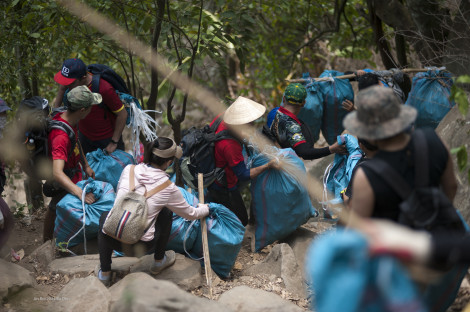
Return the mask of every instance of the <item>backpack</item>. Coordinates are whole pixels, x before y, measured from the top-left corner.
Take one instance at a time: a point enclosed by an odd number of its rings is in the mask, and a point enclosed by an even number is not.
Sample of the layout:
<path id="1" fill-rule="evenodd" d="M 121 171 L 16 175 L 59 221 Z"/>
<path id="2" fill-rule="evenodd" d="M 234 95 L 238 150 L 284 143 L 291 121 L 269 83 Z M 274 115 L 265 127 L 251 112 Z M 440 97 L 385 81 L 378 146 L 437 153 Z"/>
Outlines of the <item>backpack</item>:
<path id="1" fill-rule="evenodd" d="M 198 173 L 203 173 L 204 188 L 208 186 L 216 180 L 223 183 L 225 175 L 224 168 L 219 168 L 215 166 L 215 153 L 214 155 L 215 142 L 225 139 L 236 139 L 228 133 L 228 129 L 215 133 L 222 121 L 222 117 L 218 117 L 211 126 L 207 125 L 200 129 L 193 127 L 183 132 L 183 137 L 181 141 L 183 152 L 180 164 L 184 181 L 190 187 L 194 189 L 198 189 Z"/>
<path id="2" fill-rule="evenodd" d="M 99 88 L 100 80 L 103 79 L 112 85 L 126 109 L 128 116 L 126 121 L 126 125 L 129 125 L 133 119 L 134 114 L 132 108 L 132 103 L 135 104 L 136 108 L 142 110 L 142 107 L 140 103 L 136 98 L 131 95 L 129 90 L 123 78 L 107 65 L 99 64 L 91 64 L 87 66 L 87 71 L 93 74 L 91 85 L 91 91 L 95 93 L 99 93 Z M 109 109 L 104 103 L 100 103 L 99 106 L 105 110 L 106 113 Z"/>
<path id="3" fill-rule="evenodd" d="M 141 238 L 148 230 L 154 222 L 155 218 L 149 223 L 147 219 L 148 213 L 147 199 L 169 186 L 173 183 L 169 180 L 149 191 L 145 191 L 144 195 L 135 192 L 136 187 L 134 177 L 134 173 L 135 165 L 131 165 L 129 175 L 129 191 L 117 199 L 109 213 L 104 223 L 103 228 L 104 233 L 113 238 L 118 240 L 123 243 L 128 244 L 133 244 L 139 241 Z"/>
<path id="4" fill-rule="evenodd" d="M 415 158 L 415 186 L 413 190 L 403 177 L 385 161 L 375 158 L 369 161 L 362 163 L 361 166 L 369 168 L 384 179 L 389 186 L 399 195 L 402 200 L 399 206 L 400 210 L 398 223 L 402 224 L 417 230 L 425 230 L 433 234 L 435 233 L 452 231 L 459 234 L 465 233 L 465 228 L 461 218 L 452 203 L 442 191 L 439 187 L 429 186 L 429 167 L 428 163 L 429 159 L 428 148 L 425 135 L 422 130 L 416 129 L 413 134 Z"/>
<path id="5" fill-rule="evenodd" d="M 22 100 L 16 113 L 16 120 L 20 128 L 24 130 L 24 136 L 20 139 L 24 142 L 26 158 L 20 162 L 22 170 L 29 176 L 37 180 L 44 180 L 49 179 L 51 175 L 38 169 L 45 167 L 44 163 L 50 160 L 48 149 L 48 135 L 52 129 L 58 129 L 65 132 L 71 141 L 71 149 L 68 154 L 70 156 L 75 146 L 76 141 L 75 133 L 69 125 L 61 121 L 56 120 L 52 120 L 53 117 L 64 110 L 64 108 L 54 109 L 50 117 L 49 115 L 50 107 L 47 100 L 39 96 L 35 96 L 31 98 Z M 63 170 L 69 177 L 74 175 L 77 170 Z"/>

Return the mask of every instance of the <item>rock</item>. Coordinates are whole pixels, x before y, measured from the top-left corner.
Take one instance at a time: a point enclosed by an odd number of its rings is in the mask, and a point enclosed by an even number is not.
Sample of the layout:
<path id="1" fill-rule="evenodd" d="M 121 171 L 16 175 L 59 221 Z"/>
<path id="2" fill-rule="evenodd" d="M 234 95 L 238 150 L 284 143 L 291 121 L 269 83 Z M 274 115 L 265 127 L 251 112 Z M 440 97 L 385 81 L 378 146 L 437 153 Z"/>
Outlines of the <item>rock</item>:
<path id="1" fill-rule="evenodd" d="M 91 276 L 84 278 L 77 278 L 70 281 L 51 301 L 48 306 L 49 310 L 47 311 L 69 311 L 74 312 L 105 311 L 109 310 L 111 296 L 107 288 L 101 283 L 97 277 Z"/>
<path id="2" fill-rule="evenodd" d="M 127 312 L 136 311 L 196 311 L 200 312 L 219 311 L 233 311 L 217 302 L 202 298 L 197 297 L 186 292 L 171 282 L 163 280 L 158 280 L 145 273 L 140 272 L 138 273 L 131 273 L 110 288 L 111 298 L 111 311 L 116 312 L 123 311 Z"/>
<path id="3" fill-rule="evenodd" d="M 7 299 L 9 304 L 14 307 L 14 311 L 20 312 L 39 311 L 47 311 L 50 297 L 48 293 L 44 291 L 33 288 L 27 288 L 14 295 Z"/>
<path id="4" fill-rule="evenodd" d="M 200 262 L 187 258 L 183 255 L 176 253 L 176 259 L 175 264 L 161 272 L 161 273 L 155 276 L 155 278 L 170 281 L 176 284 L 180 287 L 188 291 L 198 288 L 202 284 L 203 280 L 201 272 L 201 267 Z M 140 258 L 138 262 L 131 266 L 130 271 L 131 273 L 140 272 L 144 272 L 148 273 L 151 265 L 154 260 L 153 255 L 147 255 Z"/>
<path id="5" fill-rule="evenodd" d="M 86 255 L 73 257 L 69 257 L 56 259 L 49 264 L 48 268 L 52 273 L 69 274 L 80 274 L 87 275 L 94 272 L 95 268 L 99 263 L 99 255 L 95 254 L 93 255 Z M 134 257 L 117 257 L 112 259 L 112 270 L 118 272 L 122 274 L 126 274 L 130 272 L 130 267 L 134 264 L 140 260 Z"/>
<path id="6" fill-rule="evenodd" d="M 218 302 L 228 306 L 229 307 L 238 312 L 297 312 L 304 310 L 292 303 L 281 298 L 275 294 L 258 289 L 254 289 L 247 286 L 238 286 L 226 292 L 220 296 Z"/>
<path id="7" fill-rule="evenodd" d="M 299 228 L 285 239 L 281 242 L 287 243 L 292 249 L 295 255 L 297 262 L 303 273 L 305 269 L 305 261 L 306 253 L 311 244 L 312 240 L 316 235 L 316 233 L 307 229 L 303 228 Z M 302 275 L 305 276 L 305 274 Z"/>
<path id="8" fill-rule="evenodd" d="M 0 259 L 0 300 L 6 297 L 14 294 L 25 288 L 31 287 L 36 284 L 29 271 L 18 265 Z"/>
<path id="9" fill-rule="evenodd" d="M 24 259 L 23 258 L 23 262 L 28 262 L 33 261 L 42 269 L 46 269 L 49 263 L 52 262 L 55 258 L 55 248 L 53 242 L 49 240 L 39 247 L 32 252 L 29 256 Z"/>
<path id="10" fill-rule="evenodd" d="M 281 244 L 275 245 L 269 255 L 260 263 L 246 269 L 242 271 L 242 275 L 255 276 L 261 274 L 266 275 L 270 275 L 272 274 L 282 278 L 282 280 L 288 291 L 302 298 L 305 298 L 305 287 L 301 271 L 295 257 L 293 250 L 288 244 L 283 243 Z"/>
<path id="11" fill-rule="evenodd" d="M 468 134 L 470 133 L 470 112 L 465 119 L 459 111 L 456 104 L 449 112 L 440 123 L 436 130 L 437 133 L 447 145 L 450 149 L 459 147 L 466 144 L 467 154 L 467 159 L 470 159 L 470 138 Z M 458 168 L 456 155 L 452 155 L 458 186 L 458 190 L 454 201 L 454 205 L 461 213 L 466 222 L 470 224 L 470 201 L 468 200 L 470 197 L 470 186 L 468 178 L 468 173 L 469 167 L 468 162 L 466 169 L 460 172 Z"/>

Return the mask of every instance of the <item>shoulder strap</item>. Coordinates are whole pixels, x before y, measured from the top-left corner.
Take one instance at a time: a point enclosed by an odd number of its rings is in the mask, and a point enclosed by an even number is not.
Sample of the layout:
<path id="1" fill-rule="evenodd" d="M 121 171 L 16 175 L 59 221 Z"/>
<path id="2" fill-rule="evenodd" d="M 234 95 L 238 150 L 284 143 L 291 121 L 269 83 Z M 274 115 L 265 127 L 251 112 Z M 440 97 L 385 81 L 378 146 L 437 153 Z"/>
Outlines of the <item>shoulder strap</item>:
<path id="1" fill-rule="evenodd" d="M 172 184 L 173 183 L 169 180 L 167 180 L 167 181 L 161 184 L 155 188 L 147 192 L 145 196 L 146 198 L 147 199 L 152 196 L 164 189 Z"/>
<path id="2" fill-rule="evenodd" d="M 101 75 L 96 73 L 97 74 L 93 74 L 91 84 L 91 91 L 95 93 L 99 93 L 99 87 Z"/>
<path id="3" fill-rule="evenodd" d="M 415 187 L 424 187 L 429 185 L 429 163 L 428 146 L 424 132 L 420 129 L 416 129 L 413 133 L 412 137 L 414 142 L 414 148 L 415 180 Z"/>
<path id="4" fill-rule="evenodd" d="M 210 128 L 214 131 L 214 134 L 220 125 L 222 121 L 222 115 L 218 117 L 214 122 Z"/>
<path id="5" fill-rule="evenodd" d="M 398 174 L 397 171 L 386 162 L 380 159 L 374 158 L 368 161 L 361 163 L 361 167 L 366 167 L 373 171 L 383 179 L 384 179 L 391 188 L 399 195 L 402 200 L 406 199 L 412 191 L 405 179 Z"/>
<path id="6" fill-rule="evenodd" d="M 136 188 L 135 184 L 134 175 L 135 177 L 134 173 L 135 165 L 131 165 L 130 169 L 129 178 L 129 188 L 131 191 L 135 191 L 135 186 Z"/>

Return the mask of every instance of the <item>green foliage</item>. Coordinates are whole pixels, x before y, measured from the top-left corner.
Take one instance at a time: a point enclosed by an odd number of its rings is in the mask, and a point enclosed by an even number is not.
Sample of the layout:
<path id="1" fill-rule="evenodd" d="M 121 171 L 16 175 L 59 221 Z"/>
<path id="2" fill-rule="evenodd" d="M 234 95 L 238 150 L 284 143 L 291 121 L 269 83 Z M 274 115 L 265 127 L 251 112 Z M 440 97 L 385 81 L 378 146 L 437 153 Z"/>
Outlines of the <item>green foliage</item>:
<path id="1" fill-rule="evenodd" d="M 462 145 L 462 146 L 455 148 L 451 149 L 451 153 L 454 154 L 456 154 L 457 158 L 457 164 L 460 171 L 463 171 L 465 168 L 467 164 L 467 151 L 465 145 Z"/>
<path id="2" fill-rule="evenodd" d="M 467 114 L 469 105 L 468 100 L 467 94 L 466 94 L 465 90 L 458 86 L 458 84 L 470 84 L 470 76 L 468 75 L 463 75 L 465 76 L 460 76 L 456 79 L 455 84 L 452 85 L 450 99 L 456 102 L 458 106 L 460 113 L 464 116 L 468 115 Z"/>

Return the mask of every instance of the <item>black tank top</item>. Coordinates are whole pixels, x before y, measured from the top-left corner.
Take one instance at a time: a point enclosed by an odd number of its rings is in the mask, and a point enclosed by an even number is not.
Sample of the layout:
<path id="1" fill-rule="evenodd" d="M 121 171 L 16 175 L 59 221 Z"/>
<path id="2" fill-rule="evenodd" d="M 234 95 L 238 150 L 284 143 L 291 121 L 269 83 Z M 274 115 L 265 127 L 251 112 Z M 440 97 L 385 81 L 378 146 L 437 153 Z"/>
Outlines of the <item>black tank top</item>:
<path id="1" fill-rule="evenodd" d="M 394 221 L 398 221 L 399 209 L 399 205 L 402 200 L 382 178 L 374 172 L 364 166 L 362 167 L 372 188 L 375 198 L 375 203 L 372 217 L 389 219 Z M 448 159 L 448 152 L 444 145 L 433 129 L 423 129 L 428 147 L 429 156 L 429 172 L 430 186 L 439 186 L 442 175 L 446 167 Z M 377 158 L 384 160 L 394 168 L 408 183 L 412 189 L 415 184 L 415 170 L 414 161 L 413 136 L 405 148 L 399 151 L 390 152 L 381 150 L 370 161 Z M 361 190 L 354 190 L 353 192 Z"/>

